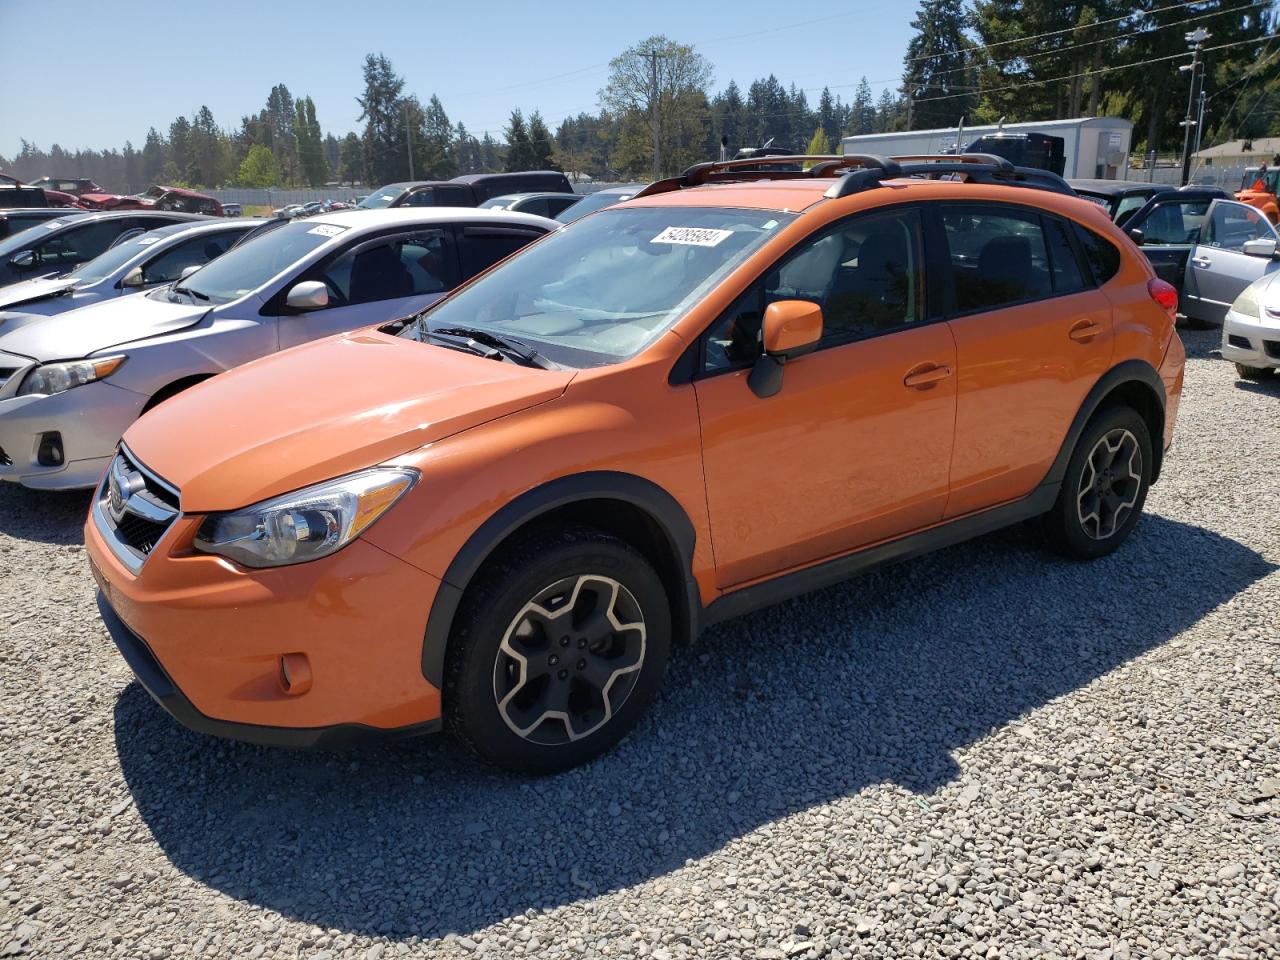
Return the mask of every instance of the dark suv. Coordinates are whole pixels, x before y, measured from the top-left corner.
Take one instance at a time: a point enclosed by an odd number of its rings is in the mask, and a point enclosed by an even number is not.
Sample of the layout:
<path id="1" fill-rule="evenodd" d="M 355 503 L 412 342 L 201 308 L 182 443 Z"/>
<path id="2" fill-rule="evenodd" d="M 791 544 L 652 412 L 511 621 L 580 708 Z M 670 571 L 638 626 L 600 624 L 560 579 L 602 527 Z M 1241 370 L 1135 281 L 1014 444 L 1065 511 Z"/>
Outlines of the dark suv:
<path id="1" fill-rule="evenodd" d="M 558 171 L 524 171 L 520 172 L 493 174 L 471 174 L 460 176 L 448 181 L 411 181 L 388 184 L 374 191 L 357 205 L 364 209 L 377 209 L 406 206 L 412 207 L 427 206 L 475 207 L 492 198 L 509 194 L 540 192 L 575 193 L 566 175 Z"/>

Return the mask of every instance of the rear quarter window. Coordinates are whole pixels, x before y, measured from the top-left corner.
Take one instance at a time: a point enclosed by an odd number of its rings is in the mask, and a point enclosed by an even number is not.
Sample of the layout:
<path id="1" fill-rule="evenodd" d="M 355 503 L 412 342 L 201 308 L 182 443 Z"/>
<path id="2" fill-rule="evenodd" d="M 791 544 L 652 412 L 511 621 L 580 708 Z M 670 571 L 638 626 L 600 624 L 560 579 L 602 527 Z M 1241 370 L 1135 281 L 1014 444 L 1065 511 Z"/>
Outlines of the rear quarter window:
<path id="1" fill-rule="evenodd" d="M 1108 240 L 1078 224 L 1074 224 L 1080 246 L 1090 270 L 1095 285 L 1105 284 L 1119 272 L 1121 257 L 1119 250 Z"/>

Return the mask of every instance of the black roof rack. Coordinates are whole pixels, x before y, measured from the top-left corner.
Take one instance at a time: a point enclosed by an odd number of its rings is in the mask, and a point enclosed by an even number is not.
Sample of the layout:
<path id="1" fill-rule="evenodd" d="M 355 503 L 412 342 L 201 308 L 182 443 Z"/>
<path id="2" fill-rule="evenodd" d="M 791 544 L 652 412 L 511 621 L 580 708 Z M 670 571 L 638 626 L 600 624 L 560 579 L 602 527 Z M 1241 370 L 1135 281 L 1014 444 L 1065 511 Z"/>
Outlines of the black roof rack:
<path id="1" fill-rule="evenodd" d="M 911 155 L 890 157 L 870 154 L 772 156 L 700 163 L 690 167 L 681 175 L 651 183 L 636 194 L 638 198 L 706 184 L 767 180 L 802 180 L 840 176 L 839 180 L 824 194 L 829 198 L 839 198 L 878 186 L 885 180 L 908 178 L 960 178 L 966 182 L 991 183 L 1040 189 L 1071 195 L 1076 193 L 1063 178 L 1049 171 L 1015 166 L 1006 158 L 984 152 L 948 155 Z M 771 166 L 791 167 L 811 163 L 808 169 L 767 169 Z"/>

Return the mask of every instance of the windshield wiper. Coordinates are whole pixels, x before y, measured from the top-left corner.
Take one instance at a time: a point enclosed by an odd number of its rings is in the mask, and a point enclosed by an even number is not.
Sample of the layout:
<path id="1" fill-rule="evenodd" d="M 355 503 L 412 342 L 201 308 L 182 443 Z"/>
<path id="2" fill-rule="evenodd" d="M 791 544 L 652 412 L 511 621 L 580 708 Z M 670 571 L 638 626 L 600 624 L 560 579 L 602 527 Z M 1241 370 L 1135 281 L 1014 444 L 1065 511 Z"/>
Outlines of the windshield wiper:
<path id="1" fill-rule="evenodd" d="M 210 296 L 195 290 L 188 287 L 174 285 L 173 292 L 191 297 L 193 301 L 197 300 L 206 301 L 210 301 Z"/>
<path id="2" fill-rule="evenodd" d="M 464 327 L 444 327 L 425 330 L 426 336 L 456 337 L 472 343 L 488 347 L 503 357 L 525 366 L 534 366 L 549 370 L 559 368 L 554 363 L 520 340 L 480 329 Z"/>

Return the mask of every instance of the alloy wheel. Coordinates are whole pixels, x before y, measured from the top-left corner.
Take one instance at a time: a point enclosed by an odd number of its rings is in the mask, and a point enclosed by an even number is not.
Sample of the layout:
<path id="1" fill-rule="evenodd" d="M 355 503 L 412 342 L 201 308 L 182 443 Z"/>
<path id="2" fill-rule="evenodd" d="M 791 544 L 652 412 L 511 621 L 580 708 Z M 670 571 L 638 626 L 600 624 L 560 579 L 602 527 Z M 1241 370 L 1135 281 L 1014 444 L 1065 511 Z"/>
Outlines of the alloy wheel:
<path id="1" fill-rule="evenodd" d="M 531 742 L 547 745 L 565 744 L 586 737 L 608 722 L 635 688 L 645 657 L 646 629 L 642 610 L 631 591 L 618 581 L 601 575 L 587 574 L 561 579 L 540 591 L 518 611 L 505 632 L 494 665 L 493 692 L 500 715 L 511 731 Z"/>
<path id="2" fill-rule="evenodd" d="M 1127 428 L 1117 428 L 1106 433 L 1097 442 L 1085 461 L 1077 493 L 1078 518 L 1086 535 L 1095 540 L 1106 540 L 1115 534 L 1136 504 L 1142 488 L 1142 452 L 1136 437 Z"/>

